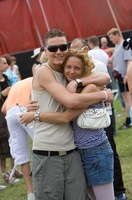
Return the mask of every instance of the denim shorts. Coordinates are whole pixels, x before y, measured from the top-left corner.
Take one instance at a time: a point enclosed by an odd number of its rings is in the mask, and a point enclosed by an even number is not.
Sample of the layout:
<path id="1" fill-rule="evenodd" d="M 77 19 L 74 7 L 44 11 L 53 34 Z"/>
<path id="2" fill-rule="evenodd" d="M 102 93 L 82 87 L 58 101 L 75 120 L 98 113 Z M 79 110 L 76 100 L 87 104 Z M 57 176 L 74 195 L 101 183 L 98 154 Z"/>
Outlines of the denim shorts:
<path id="1" fill-rule="evenodd" d="M 96 186 L 113 182 L 114 163 L 113 155 L 113 151 L 109 142 L 106 139 L 106 141 L 99 145 L 95 147 L 84 149 L 80 150 L 81 155 L 84 169 L 86 177 L 87 184 L 91 186 Z"/>

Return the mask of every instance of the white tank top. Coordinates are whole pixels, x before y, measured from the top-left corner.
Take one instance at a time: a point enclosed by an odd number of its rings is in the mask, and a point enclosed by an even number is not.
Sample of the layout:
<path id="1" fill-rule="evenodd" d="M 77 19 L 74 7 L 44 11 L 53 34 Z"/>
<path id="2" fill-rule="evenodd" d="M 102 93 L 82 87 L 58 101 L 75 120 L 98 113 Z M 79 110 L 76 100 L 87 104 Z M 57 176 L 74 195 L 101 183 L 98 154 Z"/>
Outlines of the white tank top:
<path id="1" fill-rule="evenodd" d="M 75 148 L 73 133 L 73 131 L 70 123 L 64 124 L 56 124 L 43 122 L 39 122 L 35 121 L 35 130 L 33 144 L 33 150 L 37 150 L 54 151 L 67 151 Z M 32 99 L 38 100 L 39 107 L 38 111 L 43 112 L 63 112 L 65 108 L 58 102 L 45 90 L 40 92 L 33 90 L 32 93 Z M 66 80 L 63 75 L 64 74 L 55 71 L 49 67 L 47 63 L 47 67 L 48 67 L 51 69 L 55 76 L 57 81 L 65 86 L 66 86 Z"/>

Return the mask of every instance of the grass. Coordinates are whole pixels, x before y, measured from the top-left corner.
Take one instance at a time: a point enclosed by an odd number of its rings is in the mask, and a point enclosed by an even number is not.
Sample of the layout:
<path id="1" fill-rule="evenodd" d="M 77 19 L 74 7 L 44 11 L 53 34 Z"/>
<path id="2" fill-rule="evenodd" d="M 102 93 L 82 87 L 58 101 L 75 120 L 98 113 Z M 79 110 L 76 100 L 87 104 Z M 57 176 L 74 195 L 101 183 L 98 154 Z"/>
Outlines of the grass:
<path id="1" fill-rule="evenodd" d="M 115 113 L 116 119 L 116 125 L 117 133 L 115 137 L 114 136 L 117 148 L 117 151 L 120 157 L 121 164 L 123 177 L 124 183 L 126 189 L 126 193 L 128 198 L 128 200 L 132 200 L 132 128 L 131 128 L 124 130 L 119 131 L 118 129 L 122 124 L 125 120 L 125 115 L 124 110 L 123 110 L 121 105 L 118 99 L 114 102 Z"/>
<path id="2" fill-rule="evenodd" d="M 132 129 L 130 128 L 126 130 L 118 131 L 119 125 L 120 127 L 125 120 L 125 113 L 118 99 L 114 102 L 115 113 L 116 119 L 116 125 L 117 133 L 115 136 L 115 140 L 117 147 L 118 155 L 119 153 L 122 168 L 122 172 L 123 176 L 124 184 L 126 188 L 126 192 L 128 199 L 128 200 L 132 200 Z M 26 200 L 27 198 L 26 194 L 26 190 L 23 178 L 22 178 L 20 182 L 14 185 L 11 185 L 7 184 L 7 189 L 5 190 L 0 191 L 0 200 Z M 3 183 L 0 175 L 0 184 L 4 184 Z M 9 160 L 8 162 L 8 170 L 9 168 Z M 30 143 L 31 145 L 31 140 Z"/>

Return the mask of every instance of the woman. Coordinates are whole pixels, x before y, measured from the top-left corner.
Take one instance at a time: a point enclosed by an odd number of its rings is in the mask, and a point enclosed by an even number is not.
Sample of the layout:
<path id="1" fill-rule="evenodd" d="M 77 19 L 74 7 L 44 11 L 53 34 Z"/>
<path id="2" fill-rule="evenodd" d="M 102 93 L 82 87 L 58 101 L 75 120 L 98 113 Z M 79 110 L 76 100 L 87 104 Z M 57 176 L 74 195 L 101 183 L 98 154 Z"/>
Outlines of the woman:
<path id="1" fill-rule="evenodd" d="M 8 141 L 9 137 L 9 134 L 5 118 L 5 116 L 1 111 L 2 106 L 7 97 L 10 90 L 10 84 L 8 79 L 6 75 L 2 74 L 7 70 L 8 66 L 7 61 L 5 57 L 0 56 L 0 163 L 2 175 L 3 180 L 8 183 L 16 183 L 20 180 L 19 179 L 15 179 L 13 176 L 12 179 L 9 179 L 9 173 L 7 172 L 6 165 L 6 158 L 11 158 L 11 168 L 13 167 L 14 163 L 13 159 L 11 157 L 10 153 L 10 149 Z"/>
<path id="2" fill-rule="evenodd" d="M 77 125 L 77 117 L 82 111 L 82 109 L 72 110 L 68 109 L 63 113 L 39 113 L 39 120 L 51 123 L 66 123 L 72 120 L 72 124 L 74 132 L 75 142 L 76 145 L 79 150 L 81 155 L 87 182 L 89 195 L 91 199 L 102 200 L 114 200 L 113 181 L 113 153 L 105 132 L 104 129 L 92 130 L 79 128 Z M 86 54 L 80 51 L 79 52 L 75 51 L 69 51 L 69 52 L 64 60 L 63 67 L 64 65 L 64 72 L 65 76 L 70 83 L 67 85 L 67 89 L 72 92 L 80 92 L 79 90 L 83 90 L 81 92 L 94 92 L 99 90 L 98 86 L 91 84 L 83 88 L 76 88 L 75 81 L 71 81 L 73 80 L 90 74 L 93 68 L 93 64 Z M 26 124 L 34 119 L 34 112 L 28 113 L 20 116 L 22 122 Z M 90 107 L 94 107 L 98 108 L 102 107 L 102 103 Z"/>

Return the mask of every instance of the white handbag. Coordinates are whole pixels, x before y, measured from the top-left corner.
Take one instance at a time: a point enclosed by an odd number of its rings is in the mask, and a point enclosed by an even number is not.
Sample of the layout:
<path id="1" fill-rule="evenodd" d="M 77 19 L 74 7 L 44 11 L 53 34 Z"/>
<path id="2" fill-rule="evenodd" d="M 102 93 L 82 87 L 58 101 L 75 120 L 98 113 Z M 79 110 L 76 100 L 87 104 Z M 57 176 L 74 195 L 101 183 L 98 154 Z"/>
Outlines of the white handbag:
<path id="1" fill-rule="evenodd" d="M 105 128 L 109 126 L 111 122 L 111 120 L 109 115 L 105 107 L 101 108 L 89 108 L 83 112 L 83 113 L 79 115 L 77 121 L 77 125 L 81 128 L 96 129 Z"/>

